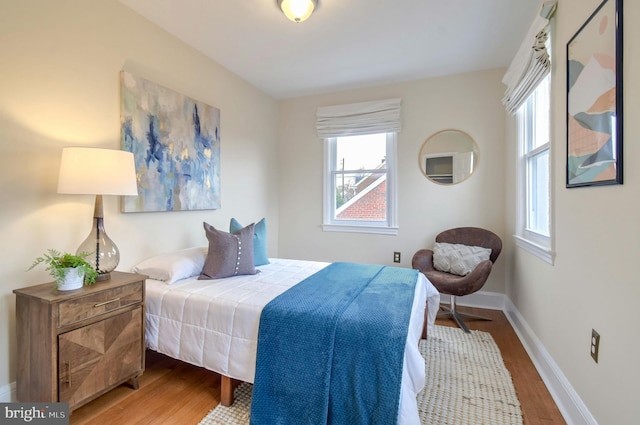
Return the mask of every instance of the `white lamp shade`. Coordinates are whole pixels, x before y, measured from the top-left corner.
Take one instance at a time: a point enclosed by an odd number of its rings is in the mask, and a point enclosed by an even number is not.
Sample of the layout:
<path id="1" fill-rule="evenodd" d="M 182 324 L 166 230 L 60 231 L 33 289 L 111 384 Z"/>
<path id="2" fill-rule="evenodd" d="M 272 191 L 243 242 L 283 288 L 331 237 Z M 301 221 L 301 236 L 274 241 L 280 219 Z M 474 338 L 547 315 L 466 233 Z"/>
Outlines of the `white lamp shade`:
<path id="1" fill-rule="evenodd" d="M 137 195 L 137 187 L 135 166 L 133 153 L 127 151 L 95 148 L 69 147 L 63 149 L 58 184 L 58 193 L 67 194 L 116 195 Z"/>
<path id="2" fill-rule="evenodd" d="M 281 9 L 287 18 L 295 22 L 301 22 L 305 20 L 310 17 L 314 10 L 317 2 L 317 0 L 278 0 Z"/>

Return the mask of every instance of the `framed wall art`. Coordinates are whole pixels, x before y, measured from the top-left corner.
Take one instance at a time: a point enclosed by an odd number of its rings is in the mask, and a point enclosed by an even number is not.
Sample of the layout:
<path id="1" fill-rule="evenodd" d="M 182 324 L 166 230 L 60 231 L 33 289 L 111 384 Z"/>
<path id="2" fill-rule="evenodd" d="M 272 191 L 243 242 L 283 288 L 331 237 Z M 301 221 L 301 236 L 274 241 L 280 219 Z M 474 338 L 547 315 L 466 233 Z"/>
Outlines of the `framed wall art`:
<path id="1" fill-rule="evenodd" d="M 623 155 L 622 73 L 622 0 L 604 0 L 567 44 L 567 164 L 566 187 L 575 187 L 599 185 L 622 184 Z"/>
<path id="2" fill-rule="evenodd" d="M 128 212 L 174 211 L 220 209 L 220 110 L 122 70 L 121 75 L 121 127 L 122 149 L 134 153 L 138 187 L 138 196 L 123 197 L 122 210 Z"/>

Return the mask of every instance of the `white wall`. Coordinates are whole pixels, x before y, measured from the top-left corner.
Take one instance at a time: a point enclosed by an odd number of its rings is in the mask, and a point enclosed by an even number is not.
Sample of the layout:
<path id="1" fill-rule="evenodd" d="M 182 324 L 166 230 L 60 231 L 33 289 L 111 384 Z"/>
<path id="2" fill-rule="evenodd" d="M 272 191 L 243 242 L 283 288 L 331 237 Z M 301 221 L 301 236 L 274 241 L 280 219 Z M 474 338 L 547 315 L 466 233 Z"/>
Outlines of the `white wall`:
<path id="1" fill-rule="evenodd" d="M 0 187 L 2 198 L 0 214 L 0 394 L 15 378 L 15 298 L 11 290 L 51 280 L 44 270 L 25 272 L 35 257 L 49 247 L 74 252 L 90 230 L 94 201 L 92 196 L 56 195 L 57 176 L 62 146 L 83 146 L 120 148 L 120 115 L 119 72 L 123 69 L 221 109 L 221 171 L 222 209 L 213 211 L 120 214 L 117 197 L 105 197 L 105 228 L 121 250 L 120 270 L 127 270 L 136 262 L 154 253 L 194 245 L 206 245 L 202 221 L 226 229 L 232 216 L 247 224 L 266 215 L 269 227 L 269 254 L 277 255 L 278 216 L 277 159 L 277 105 L 276 101 L 139 16 L 116 1 L 66 1 L 30 0 L 26 1 L 4 1 L 0 6 Z"/>
<path id="2" fill-rule="evenodd" d="M 554 234 L 556 257 L 555 265 L 551 266 L 510 244 L 509 269 L 507 273 L 508 295 L 589 410 L 598 424 L 640 424 L 640 365 L 637 360 L 640 349 L 636 312 L 640 303 L 640 279 L 637 266 L 640 249 L 640 199 L 639 195 L 640 169 L 634 162 L 640 158 L 639 136 L 640 132 L 640 83 L 637 76 L 640 72 L 640 28 L 636 24 L 640 19 L 640 2 L 624 1 L 624 185 L 566 189 L 565 184 L 566 150 L 566 44 L 599 4 L 600 0 L 560 0 L 556 15 L 553 42 L 552 146 L 553 176 L 552 183 Z M 515 181 L 513 162 L 515 155 L 515 125 L 511 119 L 507 126 L 507 146 L 510 150 L 506 156 L 507 182 Z M 515 234 L 514 186 L 510 182 L 507 193 L 508 234 Z M 599 361 L 596 365 L 589 352 L 592 327 L 601 334 Z"/>
<path id="3" fill-rule="evenodd" d="M 504 71 L 493 70 L 363 89 L 280 101 L 280 223 L 279 252 L 281 256 L 329 261 L 352 261 L 369 263 L 392 264 L 394 250 L 402 253 L 402 266 L 410 267 L 413 254 L 419 249 L 432 246 L 437 233 L 448 228 L 462 226 L 476 226 L 491 229 L 504 238 L 504 137 L 505 115 L 500 100 L 504 90 L 500 80 Z M 322 186 L 323 148 L 315 129 L 316 107 L 397 97 L 402 98 L 402 130 L 398 138 L 399 232 L 398 236 L 326 232 L 322 231 Z M 447 128 L 461 129 L 475 139 L 479 147 L 479 162 L 475 174 L 462 183 L 452 186 L 438 185 L 426 179 L 420 170 L 418 156 L 423 143 L 432 134 Z M 504 292 L 504 259 L 499 259 L 485 290 Z"/>

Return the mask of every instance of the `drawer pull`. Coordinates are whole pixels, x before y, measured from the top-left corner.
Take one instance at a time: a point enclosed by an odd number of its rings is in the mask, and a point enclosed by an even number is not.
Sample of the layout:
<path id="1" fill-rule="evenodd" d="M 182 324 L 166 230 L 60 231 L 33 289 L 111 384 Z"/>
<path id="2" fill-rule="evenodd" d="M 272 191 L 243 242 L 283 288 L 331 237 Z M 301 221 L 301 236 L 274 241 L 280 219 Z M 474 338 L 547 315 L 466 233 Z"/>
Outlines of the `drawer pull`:
<path id="1" fill-rule="evenodd" d="M 95 304 L 94 307 L 95 308 L 108 304 L 115 302 L 120 300 L 120 297 L 119 297 L 108 301 Z"/>
<path id="2" fill-rule="evenodd" d="M 71 362 L 69 361 L 65 362 L 65 363 L 67 367 L 67 381 L 68 387 L 71 387 Z"/>

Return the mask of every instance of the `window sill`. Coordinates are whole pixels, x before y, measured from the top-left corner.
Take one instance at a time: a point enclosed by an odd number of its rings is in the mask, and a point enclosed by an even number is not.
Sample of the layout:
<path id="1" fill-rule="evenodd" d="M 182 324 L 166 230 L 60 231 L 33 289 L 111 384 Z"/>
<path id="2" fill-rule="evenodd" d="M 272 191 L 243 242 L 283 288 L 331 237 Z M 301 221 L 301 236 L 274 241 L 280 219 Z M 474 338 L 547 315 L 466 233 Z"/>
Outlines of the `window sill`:
<path id="1" fill-rule="evenodd" d="M 345 225 L 327 224 L 323 224 L 322 227 L 324 232 L 338 232 L 361 233 L 373 234 L 394 235 L 398 235 L 398 227 L 387 227 L 371 226 Z"/>
<path id="2" fill-rule="evenodd" d="M 554 264 L 555 254 L 551 249 L 534 243 L 518 235 L 513 235 L 517 246 L 539 258 L 544 261 L 552 265 Z"/>

